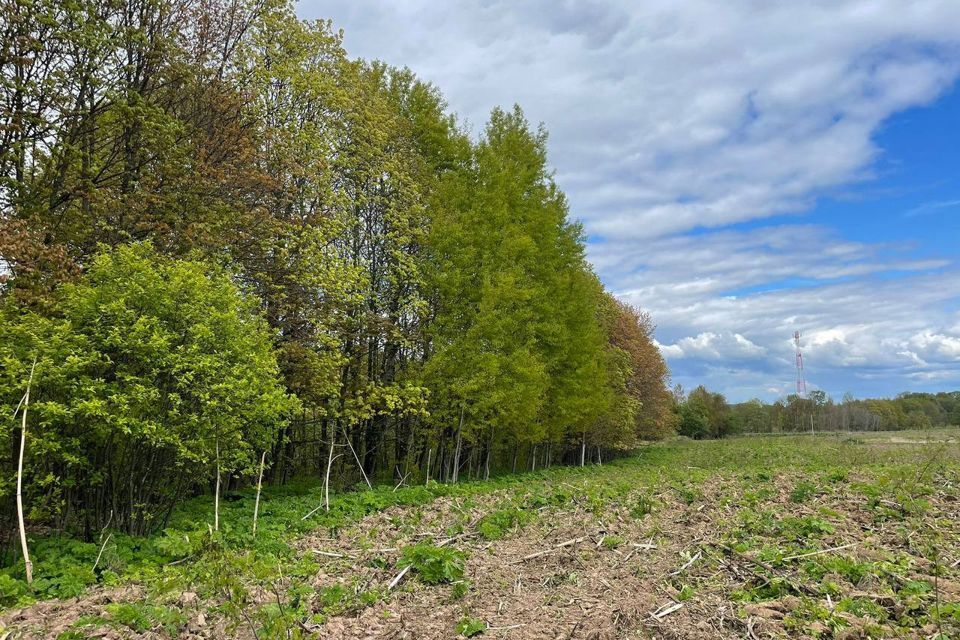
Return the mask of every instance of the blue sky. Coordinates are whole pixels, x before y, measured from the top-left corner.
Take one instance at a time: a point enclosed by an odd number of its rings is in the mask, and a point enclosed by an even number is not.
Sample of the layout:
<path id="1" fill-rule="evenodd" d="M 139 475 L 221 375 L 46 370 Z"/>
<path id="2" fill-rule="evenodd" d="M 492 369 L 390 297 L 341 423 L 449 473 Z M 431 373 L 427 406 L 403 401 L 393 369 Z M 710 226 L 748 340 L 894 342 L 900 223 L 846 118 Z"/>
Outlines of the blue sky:
<path id="1" fill-rule="evenodd" d="M 464 0 L 442 4 L 429 0 L 304 0 L 298 7 L 302 18 L 332 18 L 351 55 L 409 67 L 441 89 L 465 125 L 478 134 L 492 106 L 520 103 L 531 121 L 547 125 L 556 178 L 589 235 L 589 257 L 607 286 L 622 298 L 651 312 L 658 325 L 657 340 L 678 382 L 688 388 L 702 383 L 735 399 L 775 399 L 793 389 L 792 331 L 802 331 L 808 384 L 834 395 L 885 396 L 903 391 L 960 389 L 960 88 L 960 2 L 950 0 L 817 0 L 789 3 L 646 0 Z"/>

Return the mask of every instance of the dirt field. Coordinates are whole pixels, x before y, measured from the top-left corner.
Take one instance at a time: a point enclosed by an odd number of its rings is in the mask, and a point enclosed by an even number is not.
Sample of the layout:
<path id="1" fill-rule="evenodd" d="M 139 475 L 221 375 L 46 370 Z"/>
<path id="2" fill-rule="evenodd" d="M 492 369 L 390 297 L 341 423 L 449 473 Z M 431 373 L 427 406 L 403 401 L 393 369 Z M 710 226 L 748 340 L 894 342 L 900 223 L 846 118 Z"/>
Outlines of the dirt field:
<path id="1" fill-rule="evenodd" d="M 439 498 L 429 504 L 391 508 L 334 531 L 324 530 L 293 541 L 290 557 L 268 575 L 240 564 L 236 571 L 243 593 L 197 581 L 168 588 L 150 581 L 91 591 L 75 600 L 39 603 L 3 614 L 9 638 L 225 638 L 451 638 L 468 636 L 512 639 L 723 638 L 820 637 L 827 638 L 960 637 L 960 451 L 949 435 L 930 439 L 903 433 L 884 436 L 754 438 L 708 443 L 680 442 L 652 446 L 635 458 L 600 467 L 534 473 L 507 488 Z M 404 572 L 414 546 L 426 557 Z"/>

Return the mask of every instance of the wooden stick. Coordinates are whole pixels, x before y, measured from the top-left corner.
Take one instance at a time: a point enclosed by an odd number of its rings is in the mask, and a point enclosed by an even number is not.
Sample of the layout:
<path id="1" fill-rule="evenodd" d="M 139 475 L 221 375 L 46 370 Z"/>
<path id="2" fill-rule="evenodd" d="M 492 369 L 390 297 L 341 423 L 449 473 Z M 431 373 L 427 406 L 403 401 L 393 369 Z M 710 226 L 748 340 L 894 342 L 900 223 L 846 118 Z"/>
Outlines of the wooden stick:
<path id="1" fill-rule="evenodd" d="M 389 583 L 388 587 L 388 591 L 393 589 L 403 578 L 409 571 L 412 565 L 408 565 Z"/>
<path id="2" fill-rule="evenodd" d="M 822 550 L 801 554 L 785 557 L 781 560 L 786 561 L 809 557 L 829 553 L 856 546 L 859 542 L 855 542 Z"/>
<path id="3" fill-rule="evenodd" d="M 673 576 L 678 575 L 681 573 L 699 559 L 702 555 L 699 550 L 693 557 L 677 570 L 670 574 Z"/>
<path id="4" fill-rule="evenodd" d="M 658 620 L 680 609 L 684 606 L 683 603 L 674 603 L 668 606 L 664 605 L 653 614 L 653 617 Z"/>
<path id="5" fill-rule="evenodd" d="M 214 531 L 219 531 L 219 498 L 221 475 L 219 449 L 219 434 L 218 434 L 215 441 L 216 453 L 216 475 L 215 498 L 215 512 Z"/>
<path id="6" fill-rule="evenodd" d="M 402 477 L 400 481 L 395 487 L 393 490 L 393 493 L 397 491 L 401 485 L 403 485 L 409 475 L 410 475 L 408 471 L 408 473 Z"/>
<path id="7" fill-rule="evenodd" d="M 533 553 L 526 556 L 518 560 L 511 562 L 511 564 L 517 564 L 546 555 L 551 554 L 563 548 L 571 546 L 582 542 L 588 538 L 585 537 L 578 537 L 558 544 L 551 548 L 546 550 Z"/>
<path id="8" fill-rule="evenodd" d="M 253 518 L 252 531 L 252 535 L 255 539 L 259 507 L 262 485 L 262 479 L 264 471 L 266 450 L 262 452 L 257 488 Z"/>
<path id="9" fill-rule="evenodd" d="M 343 427 L 346 440 L 349 447 L 360 469 L 364 479 L 367 483 L 368 487 L 372 489 L 372 485 L 364 470 L 363 465 L 358 456 L 346 431 L 345 424 Z"/>
<path id="10" fill-rule="evenodd" d="M 103 543 L 100 549 L 97 557 L 93 566 L 92 570 L 95 571 L 106 545 L 110 539 L 113 533 L 109 533 Z"/>
<path id="11" fill-rule="evenodd" d="M 312 549 L 312 552 L 315 554 L 327 557 L 336 558 L 345 558 L 355 559 L 356 556 L 349 554 L 340 553 L 334 552 L 330 552 L 316 549 Z"/>
<path id="12" fill-rule="evenodd" d="M 26 391 L 23 398 L 22 425 L 17 477 L 17 487 L 16 494 L 19 529 L 22 551 L 24 557 L 26 578 L 28 584 L 32 584 L 32 563 L 30 559 L 25 530 L 22 497 L 22 487 L 23 465 L 27 425 L 27 416 L 31 387 L 36 364 L 36 357 L 34 357 Z"/>
<path id="13" fill-rule="evenodd" d="M 325 497 L 324 502 L 326 511 L 329 511 L 329 494 L 330 476 L 332 465 L 334 458 L 333 453 L 335 444 L 336 430 L 331 428 L 331 439 L 329 445 L 328 456 L 328 460 L 325 477 L 324 486 L 324 493 Z"/>

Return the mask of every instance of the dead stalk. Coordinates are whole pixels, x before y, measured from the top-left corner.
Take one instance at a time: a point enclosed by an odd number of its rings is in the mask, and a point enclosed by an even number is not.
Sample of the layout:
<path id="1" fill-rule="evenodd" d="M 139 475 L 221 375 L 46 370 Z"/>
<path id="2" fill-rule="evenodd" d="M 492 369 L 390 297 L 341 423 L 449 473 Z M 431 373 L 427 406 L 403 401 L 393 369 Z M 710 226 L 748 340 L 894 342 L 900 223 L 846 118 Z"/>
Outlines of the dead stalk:
<path id="1" fill-rule="evenodd" d="M 262 453 L 256 493 L 255 506 L 253 517 L 252 532 L 254 538 L 256 535 L 257 523 L 262 485 L 262 480 L 264 471 L 266 451 L 263 451 Z"/>
<path id="2" fill-rule="evenodd" d="M 215 510 L 214 531 L 219 531 L 219 498 L 221 478 L 220 458 L 219 447 L 219 437 L 218 435 L 215 442 L 216 454 L 216 474 L 215 497 Z"/>
<path id="3" fill-rule="evenodd" d="M 363 465 L 350 440 L 349 436 L 346 432 L 346 429 L 344 425 L 344 434 L 348 445 L 357 463 L 363 477 L 368 487 L 372 489 L 372 485 L 364 470 Z"/>
<path id="4" fill-rule="evenodd" d="M 32 563 L 30 559 L 25 530 L 25 525 L 23 512 L 22 491 L 23 463 L 24 458 L 27 427 L 27 417 L 32 381 L 34 376 L 36 361 L 35 356 L 31 369 L 25 394 L 23 398 L 22 421 L 21 437 L 19 455 L 17 475 L 17 487 L 16 494 L 19 530 L 22 552 L 24 557 L 26 578 L 28 584 L 32 584 Z"/>

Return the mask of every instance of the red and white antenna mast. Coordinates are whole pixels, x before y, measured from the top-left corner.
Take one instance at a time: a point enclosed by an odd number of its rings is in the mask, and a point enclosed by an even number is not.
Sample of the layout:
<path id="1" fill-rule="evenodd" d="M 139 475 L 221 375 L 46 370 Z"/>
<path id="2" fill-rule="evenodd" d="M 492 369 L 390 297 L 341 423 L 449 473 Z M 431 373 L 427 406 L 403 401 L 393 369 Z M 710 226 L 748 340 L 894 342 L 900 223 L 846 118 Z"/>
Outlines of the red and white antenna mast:
<path id="1" fill-rule="evenodd" d="M 797 396 L 801 398 L 805 398 L 807 392 L 803 369 L 803 360 L 800 345 L 800 339 L 801 335 L 799 331 L 795 331 L 794 338 L 796 349 L 796 388 Z"/>

